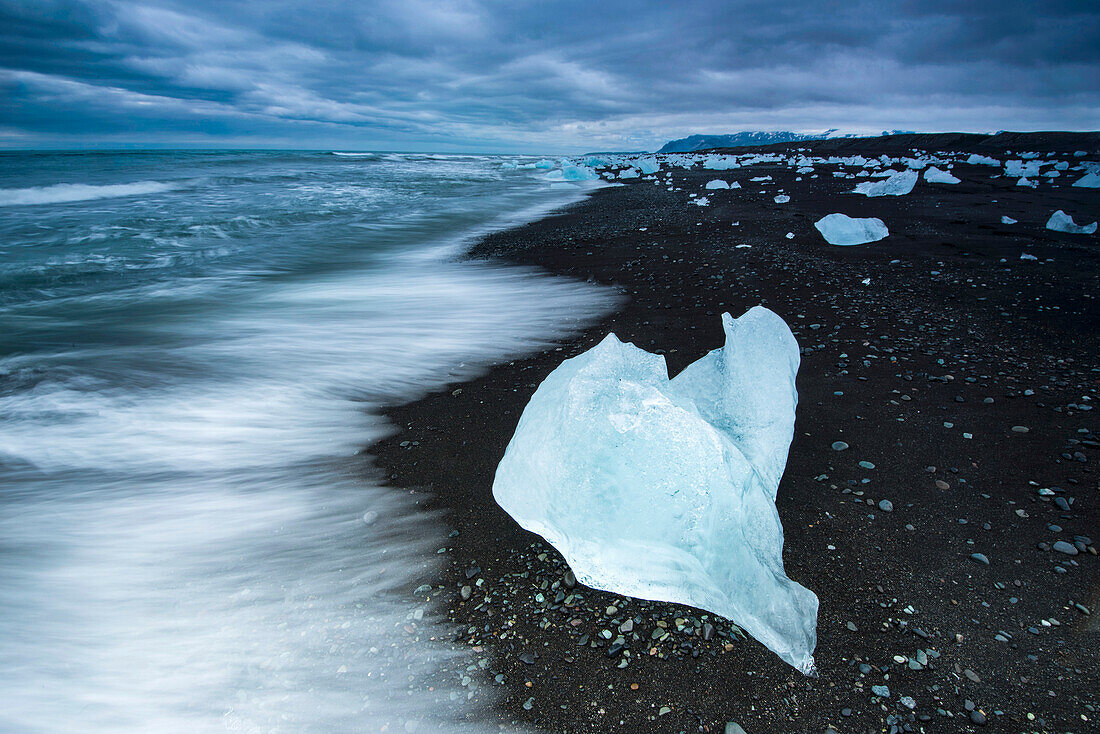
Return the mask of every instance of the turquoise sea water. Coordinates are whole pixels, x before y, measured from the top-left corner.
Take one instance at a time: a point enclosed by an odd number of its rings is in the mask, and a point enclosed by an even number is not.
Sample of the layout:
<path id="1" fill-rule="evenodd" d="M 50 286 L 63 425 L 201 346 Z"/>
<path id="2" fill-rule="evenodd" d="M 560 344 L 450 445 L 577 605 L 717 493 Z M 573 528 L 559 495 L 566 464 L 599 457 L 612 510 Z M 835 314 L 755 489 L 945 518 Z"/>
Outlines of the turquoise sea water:
<path id="1" fill-rule="evenodd" d="M 477 719 L 480 694 L 452 679 L 428 695 L 418 683 L 444 661 L 461 669 L 467 662 L 442 643 L 397 644 L 410 621 L 431 638 L 433 606 L 407 592 L 431 575 L 446 528 L 415 511 L 402 495 L 375 486 L 359 450 L 387 429 L 373 409 L 470 375 L 491 362 L 545 346 L 607 310 L 614 300 L 608 291 L 518 268 L 455 260 L 478 234 L 530 218 L 583 197 L 581 185 L 547 183 L 541 171 L 505 169 L 499 157 L 311 152 L 96 152 L 92 153 L 0 153 L 0 630 L 0 730 L 24 732 L 326 731 L 439 730 L 455 720 Z"/>

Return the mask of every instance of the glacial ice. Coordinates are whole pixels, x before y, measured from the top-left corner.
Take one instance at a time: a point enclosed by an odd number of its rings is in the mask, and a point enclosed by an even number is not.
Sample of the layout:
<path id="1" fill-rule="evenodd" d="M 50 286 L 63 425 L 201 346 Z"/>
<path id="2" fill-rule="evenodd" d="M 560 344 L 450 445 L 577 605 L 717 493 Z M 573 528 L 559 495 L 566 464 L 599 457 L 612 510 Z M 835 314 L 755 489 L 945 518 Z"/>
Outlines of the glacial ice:
<path id="1" fill-rule="evenodd" d="M 669 381 L 664 357 L 619 341 L 613 333 L 584 354 L 564 361 L 539 386 L 524 411 L 494 478 L 493 497 L 521 526 L 544 537 L 562 553 L 580 582 L 618 594 L 686 604 L 727 617 L 801 672 L 813 675 L 818 601 L 813 593 L 785 576 L 782 558 L 783 529 L 774 502 L 792 438 L 797 400 L 795 378 L 799 363 L 799 347 L 782 317 L 757 306 L 736 320 L 724 313 L 725 347 L 714 350 Z"/>
<path id="2" fill-rule="evenodd" d="M 994 158 L 986 156 L 982 156 L 977 154 L 971 154 L 965 162 L 971 165 L 982 165 L 1000 167 L 1001 165 L 1000 161 Z"/>
<path id="3" fill-rule="evenodd" d="M 709 190 L 726 189 L 730 188 L 729 184 L 725 181 L 720 179 L 715 179 L 710 181 L 705 185 L 705 189 Z"/>
<path id="4" fill-rule="evenodd" d="M 789 195 L 779 194 L 774 197 L 774 202 L 778 204 L 789 203 L 790 199 Z"/>
<path id="5" fill-rule="evenodd" d="M 598 180 L 600 177 L 596 171 L 586 166 L 576 165 L 568 165 L 561 168 L 564 181 L 579 181 Z"/>
<path id="6" fill-rule="evenodd" d="M 940 169 L 934 166 L 930 166 L 923 174 L 926 181 L 930 183 L 956 184 L 960 183 L 960 179 L 948 172 Z"/>
<path id="7" fill-rule="evenodd" d="M 880 240 L 888 236 L 889 232 L 887 227 L 880 218 L 852 218 L 840 213 L 832 213 L 815 222 L 815 226 L 829 244 L 846 246 L 863 244 Z"/>
<path id="8" fill-rule="evenodd" d="M 653 174 L 660 171 L 660 164 L 655 158 L 650 157 L 639 159 L 636 163 L 638 169 L 644 174 Z"/>
<path id="9" fill-rule="evenodd" d="M 1100 188 L 1100 175 L 1095 172 L 1091 172 L 1079 179 L 1072 184 L 1073 187 L 1094 188 Z"/>
<path id="10" fill-rule="evenodd" d="M 1039 175 L 1042 164 L 1040 161 L 1008 160 L 1004 162 L 1005 175 L 1013 177 L 1034 177 Z"/>
<path id="11" fill-rule="evenodd" d="M 911 192 L 919 176 L 918 172 L 910 169 L 894 173 L 884 180 L 864 182 L 857 185 L 853 192 L 863 194 L 869 197 L 888 196 L 898 196 L 907 194 Z"/>
<path id="12" fill-rule="evenodd" d="M 709 170 L 729 170 L 742 167 L 735 157 L 714 155 L 710 155 L 703 161 L 702 168 Z"/>
<path id="13" fill-rule="evenodd" d="M 1077 225 L 1072 218 L 1062 210 L 1055 211 L 1046 224 L 1046 228 L 1052 230 L 1066 233 L 1083 234 L 1092 234 L 1097 232 L 1097 221 L 1086 225 Z"/>

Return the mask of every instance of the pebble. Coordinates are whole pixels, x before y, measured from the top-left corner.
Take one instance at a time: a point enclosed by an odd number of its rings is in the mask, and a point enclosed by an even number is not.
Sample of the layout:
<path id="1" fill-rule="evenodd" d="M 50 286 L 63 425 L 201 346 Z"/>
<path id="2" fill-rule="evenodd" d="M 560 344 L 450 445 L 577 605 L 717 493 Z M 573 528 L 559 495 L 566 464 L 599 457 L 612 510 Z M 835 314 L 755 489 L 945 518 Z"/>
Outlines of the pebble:
<path id="1" fill-rule="evenodd" d="M 1067 555 L 1074 556 L 1078 555 L 1079 552 L 1077 548 L 1073 545 L 1064 541 L 1059 540 L 1053 544 L 1053 550 Z"/>
<path id="2" fill-rule="evenodd" d="M 937 479 L 935 481 L 935 485 L 938 489 L 943 490 L 947 490 L 951 487 L 947 482 Z"/>
<path id="3" fill-rule="evenodd" d="M 974 553 L 969 557 L 973 560 L 984 565 L 990 565 L 990 562 L 987 556 L 981 553 Z"/>
<path id="4" fill-rule="evenodd" d="M 1024 434 L 1029 432 L 1029 428 L 1024 426 L 1014 426 L 1011 428 L 1012 432 Z"/>
<path id="5" fill-rule="evenodd" d="M 875 465 L 868 461 L 860 461 L 859 466 L 864 469 L 871 470 L 875 469 Z"/>
<path id="6" fill-rule="evenodd" d="M 846 442 L 842 441 L 835 441 L 831 446 L 833 450 L 837 451 L 841 451 L 845 450 L 849 448 L 849 446 Z"/>
<path id="7" fill-rule="evenodd" d="M 888 687 L 884 685 L 876 685 L 871 688 L 873 694 L 880 697 L 886 698 L 890 698 L 890 692 Z"/>
<path id="8" fill-rule="evenodd" d="M 893 508 L 891 501 L 884 499 L 878 503 L 878 507 L 885 512 L 892 512 Z"/>

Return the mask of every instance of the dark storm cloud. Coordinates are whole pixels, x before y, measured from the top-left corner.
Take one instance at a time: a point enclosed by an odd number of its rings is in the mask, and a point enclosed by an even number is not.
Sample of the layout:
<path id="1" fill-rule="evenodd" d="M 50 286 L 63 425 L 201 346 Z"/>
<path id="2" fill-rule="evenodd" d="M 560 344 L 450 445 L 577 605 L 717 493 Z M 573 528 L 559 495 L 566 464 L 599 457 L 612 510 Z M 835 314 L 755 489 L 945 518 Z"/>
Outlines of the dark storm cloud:
<path id="1" fill-rule="evenodd" d="M 638 148 L 689 132 L 746 129 L 979 129 L 1097 128 L 1100 103 L 1100 13 L 1086 2 L 800 2 L 616 3 L 473 0 L 254 0 L 250 1 L 0 0 L 0 140 L 12 146 L 37 141 L 109 141 L 360 146 L 408 148 Z"/>

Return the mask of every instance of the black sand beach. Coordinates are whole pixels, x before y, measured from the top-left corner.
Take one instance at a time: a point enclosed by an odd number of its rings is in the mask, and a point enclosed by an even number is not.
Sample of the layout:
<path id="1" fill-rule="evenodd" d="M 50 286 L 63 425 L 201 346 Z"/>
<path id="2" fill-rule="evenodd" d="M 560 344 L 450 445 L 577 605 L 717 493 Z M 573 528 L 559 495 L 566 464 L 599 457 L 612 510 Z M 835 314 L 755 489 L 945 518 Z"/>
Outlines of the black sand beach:
<path id="1" fill-rule="evenodd" d="M 539 355 L 495 367 L 485 376 L 388 411 L 398 432 L 370 450 L 395 491 L 422 492 L 458 533 L 448 542 L 439 603 L 485 666 L 470 674 L 484 688 L 500 691 L 499 720 L 557 732 L 722 732 L 732 720 L 749 732 L 1013 731 L 1084 732 L 1100 730 L 1100 577 L 1095 544 L 1100 528 L 1096 423 L 1100 253 L 1097 236 L 1059 233 L 1043 228 L 1051 213 L 1062 208 L 1081 224 L 1100 216 L 1098 190 L 1070 187 L 1073 174 L 1027 189 L 987 166 L 955 165 L 961 185 L 919 183 L 908 196 L 868 198 L 848 193 L 857 181 L 831 176 L 836 166 L 817 166 L 815 179 L 778 163 L 727 171 L 666 167 L 678 191 L 641 179 L 598 191 L 589 199 L 547 219 L 485 238 L 469 256 L 504 260 L 614 287 L 624 295 L 622 308 L 571 341 Z M 587 350 L 612 330 L 623 340 L 666 355 L 672 375 L 722 342 L 720 313 L 739 314 L 761 303 L 785 318 L 801 345 L 798 422 L 778 500 L 788 575 L 820 596 L 816 679 L 804 677 L 729 623 L 694 609 L 625 598 L 573 585 L 559 554 L 539 538 L 520 529 L 491 499 L 493 473 L 531 393 L 561 360 Z M 1006 142 L 926 137 L 920 141 L 888 139 L 791 144 L 816 154 L 907 154 L 911 146 L 1005 157 Z M 812 223 L 832 212 L 883 219 L 891 231 L 887 240 L 853 247 L 830 246 Z M 1097 150 L 1096 137 L 1038 137 L 1016 140 L 1012 150 L 1054 151 L 1073 164 L 1073 150 Z M 713 178 L 741 181 L 741 190 L 703 191 Z M 709 196 L 709 207 L 693 206 L 690 193 Z M 791 202 L 773 202 L 781 189 Z"/>

